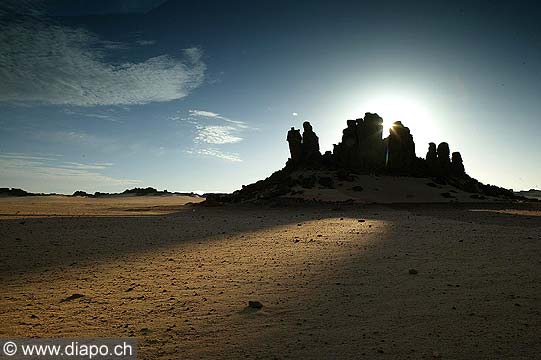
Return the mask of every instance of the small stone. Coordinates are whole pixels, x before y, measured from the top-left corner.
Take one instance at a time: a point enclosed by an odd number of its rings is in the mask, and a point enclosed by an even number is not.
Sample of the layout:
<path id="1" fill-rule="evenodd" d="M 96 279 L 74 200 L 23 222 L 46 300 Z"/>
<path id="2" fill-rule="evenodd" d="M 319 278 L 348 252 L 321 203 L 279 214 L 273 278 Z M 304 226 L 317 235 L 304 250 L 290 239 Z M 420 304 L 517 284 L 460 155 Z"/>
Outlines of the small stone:
<path id="1" fill-rule="evenodd" d="M 415 275 L 419 273 L 418 272 L 417 270 L 412 268 L 413 269 L 409 269 L 409 274 Z"/>
<path id="2" fill-rule="evenodd" d="M 250 308 L 257 309 L 261 309 L 263 306 L 264 305 L 260 302 L 255 300 L 250 300 L 249 302 L 248 300 L 248 305 Z"/>
<path id="3" fill-rule="evenodd" d="M 66 302 L 78 299 L 83 297 L 86 295 L 75 293 L 68 297 L 61 300 L 60 302 Z"/>

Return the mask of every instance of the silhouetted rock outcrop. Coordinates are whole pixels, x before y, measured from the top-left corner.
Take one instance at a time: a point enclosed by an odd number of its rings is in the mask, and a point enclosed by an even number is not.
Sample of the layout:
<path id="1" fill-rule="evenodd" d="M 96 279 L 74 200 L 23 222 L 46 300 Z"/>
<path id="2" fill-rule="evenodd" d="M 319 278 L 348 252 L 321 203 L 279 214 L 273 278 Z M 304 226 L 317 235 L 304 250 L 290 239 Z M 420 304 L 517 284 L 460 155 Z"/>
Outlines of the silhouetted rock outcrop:
<path id="1" fill-rule="evenodd" d="M 462 177 L 461 176 L 465 175 L 465 170 L 460 152 L 454 152 L 452 153 L 451 164 L 451 174 L 454 176 Z"/>
<path id="2" fill-rule="evenodd" d="M 333 150 L 321 155 L 319 145 L 319 139 L 309 122 L 303 122 L 303 133 L 292 127 L 287 134 L 287 140 L 291 156 L 283 169 L 276 172 L 266 179 L 244 187 L 232 194 L 216 194 L 211 196 L 213 202 L 237 202 L 266 200 L 305 191 L 301 189 L 324 188 L 332 188 L 342 186 L 341 182 L 352 181 L 357 174 L 392 175 L 433 178 L 431 184 L 435 187 L 442 185 L 450 185 L 467 192 L 477 194 L 479 198 L 486 196 L 514 197 L 513 191 L 490 185 L 485 185 L 467 175 L 465 171 L 461 154 L 457 152 L 450 153 L 449 143 L 442 142 L 437 146 L 431 141 L 425 160 L 416 156 L 413 135 L 408 127 L 399 121 L 394 123 L 387 137 L 383 139 L 383 120 L 377 113 L 365 113 L 365 117 L 355 120 L 347 120 L 347 127 L 343 130 L 341 142 L 334 145 Z M 443 192 L 441 197 L 456 198 L 450 192 Z M 364 189 L 358 186 L 360 192 Z"/>
<path id="3" fill-rule="evenodd" d="M 333 152 L 337 166 L 352 169 L 377 169 L 383 167 L 385 158 L 384 147 L 384 143 L 382 138 L 383 128 L 383 119 L 376 114 L 366 113 L 364 118 L 353 120 L 348 120 L 346 130 L 344 128 L 341 143 L 334 145 Z"/>
<path id="4" fill-rule="evenodd" d="M 436 144 L 432 142 L 430 143 L 429 144 L 429 149 L 426 156 L 426 164 L 432 176 L 433 175 L 437 175 L 438 171 L 438 166 L 437 153 Z"/>
<path id="5" fill-rule="evenodd" d="M 33 196 L 37 194 L 30 193 L 24 190 L 17 188 L 0 188 L 0 196 L 14 196 L 18 197 L 29 196 Z"/>
<path id="6" fill-rule="evenodd" d="M 415 144 L 413 140 L 413 137 L 410 132 L 409 128 L 405 127 L 400 121 L 396 121 L 390 130 L 390 134 L 387 140 L 387 154 L 386 152 L 387 165 L 390 170 L 402 173 L 406 173 L 412 170 L 416 158 L 415 151 Z"/>
<path id="7" fill-rule="evenodd" d="M 451 165 L 450 156 L 450 151 L 448 143 L 444 142 L 443 142 L 438 145 L 437 150 L 437 155 L 439 170 L 441 176 L 446 176 L 450 174 L 450 163 Z"/>
<path id="8" fill-rule="evenodd" d="M 313 130 L 311 125 L 307 120 L 303 123 L 302 146 L 302 155 L 303 161 L 310 164 L 314 164 L 320 162 L 321 155 L 319 145 L 319 139 Z"/>
<path id="9" fill-rule="evenodd" d="M 287 140 L 289 144 L 289 148 L 291 156 L 291 162 L 294 164 L 299 164 L 302 158 L 302 137 L 299 130 L 294 129 L 292 126 L 287 135 Z"/>
<path id="10" fill-rule="evenodd" d="M 88 193 L 84 191 L 78 190 L 79 191 L 75 191 L 72 195 L 72 196 L 77 197 L 77 196 L 80 197 L 88 197 L 91 195 L 89 194 Z"/>
<path id="11" fill-rule="evenodd" d="M 290 158 L 286 165 L 292 168 L 305 167 L 317 167 L 321 165 L 322 161 L 322 157 L 319 146 L 319 138 L 315 133 L 310 123 L 307 121 L 303 123 L 303 133 L 301 137 L 300 131 L 292 127 L 288 132 L 286 140 L 289 142 Z"/>
<path id="12" fill-rule="evenodd" d="M 378 114 L 372 113 L 366 113 L 364 119 L 357 119 L 358 135 L 360 146 L 361 162 L 363 167 L 375 169 L 383 166 L 385 160 L 384 153 L 384 144 L 382 140 L 383 132 L 383 119 Z"/>

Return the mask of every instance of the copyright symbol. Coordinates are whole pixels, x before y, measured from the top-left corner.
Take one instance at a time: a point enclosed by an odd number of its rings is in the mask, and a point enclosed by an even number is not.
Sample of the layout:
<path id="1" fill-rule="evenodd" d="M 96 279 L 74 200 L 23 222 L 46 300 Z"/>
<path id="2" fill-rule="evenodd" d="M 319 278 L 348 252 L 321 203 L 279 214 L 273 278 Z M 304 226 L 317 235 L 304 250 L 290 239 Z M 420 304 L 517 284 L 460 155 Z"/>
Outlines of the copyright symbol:
<path id="1" fill-rule="evenodd" d="M 7 341 L 3 346 L 3 350 L 4 354 L 8 356 L 12 356 L 16 354 L 17 350 L 17 346 L 14 342 L 10 341 Z"/>

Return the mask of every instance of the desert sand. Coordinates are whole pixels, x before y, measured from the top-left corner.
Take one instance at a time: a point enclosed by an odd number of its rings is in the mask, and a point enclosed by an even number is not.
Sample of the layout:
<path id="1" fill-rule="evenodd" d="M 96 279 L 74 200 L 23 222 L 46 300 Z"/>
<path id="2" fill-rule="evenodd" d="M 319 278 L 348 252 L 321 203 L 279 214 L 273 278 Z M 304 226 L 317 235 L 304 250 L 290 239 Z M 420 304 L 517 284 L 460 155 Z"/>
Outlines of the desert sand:
<path id="1" fill-rule="evenodd" d="M 309 190 L 297 185 L 291 189 L 296 193 L 286 195 L 281 197 L 296 198 L 307 200 L 315 199 L 327 202 L 344 201 L 361 204 L 420 203 L 479 202 L 499 202 L 503 200 L 495 197 L 474 195 L 450 185 L 434 184 L 433 179 L 401 176 L 379 175 L 357 175 L 350 181 L 340 181 L 332 171 L 304 171 L 295 173 L 307 177 L 314 175 L 331 177 L 336 185 L 331 188 L 325 188 L 321 186 L 315 186 Z"/>
<path id="2" fill-rule="evenodd" d="M 0 337 L 137 337 L 141 359 L 256 358 L 477 359 L 534 359 L 541 353 L 541 207 L 534 205 L 478 204 L 327 205 L 275 208 L 248 206 L 203 207 L 186 204 L 200 199 L 181 197 L 142 197 L 99 199 L 60 197 L 0 198 Z M 251 299 L 263 303 L 262 309 L 246 307 Z"/>

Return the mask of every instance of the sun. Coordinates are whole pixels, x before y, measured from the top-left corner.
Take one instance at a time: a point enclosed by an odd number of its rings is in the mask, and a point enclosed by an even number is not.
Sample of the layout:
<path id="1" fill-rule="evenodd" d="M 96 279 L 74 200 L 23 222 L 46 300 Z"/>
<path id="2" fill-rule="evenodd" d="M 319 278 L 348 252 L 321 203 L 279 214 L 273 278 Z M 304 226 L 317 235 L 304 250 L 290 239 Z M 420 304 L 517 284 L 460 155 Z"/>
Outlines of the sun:
<path id="1" fill-rule="evenodd" d="M 375 112 L 383 118 L 383 136 L 386 137 L 396 121 L 401 121 L 403 125 L 409 127 L 412 133 L 421 137 L 428 136 L 433 129 L 433 124 L 431 120 L 430 113 L 426 105 L 416 99 L 405 96 L 397 95 L 388 95 L 373 98 L 363 103 L 362 107 L 363 111 L 370 112 Z"/>
<path id="2" fill-rule="evenodd" d="M 395 121 L 390 118 L 384 118 L 383 121 L 383 129 L 385 133 L 393 128 L 394 124 Z"/>

